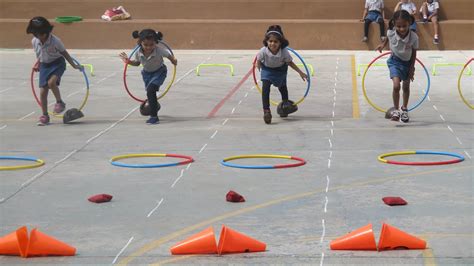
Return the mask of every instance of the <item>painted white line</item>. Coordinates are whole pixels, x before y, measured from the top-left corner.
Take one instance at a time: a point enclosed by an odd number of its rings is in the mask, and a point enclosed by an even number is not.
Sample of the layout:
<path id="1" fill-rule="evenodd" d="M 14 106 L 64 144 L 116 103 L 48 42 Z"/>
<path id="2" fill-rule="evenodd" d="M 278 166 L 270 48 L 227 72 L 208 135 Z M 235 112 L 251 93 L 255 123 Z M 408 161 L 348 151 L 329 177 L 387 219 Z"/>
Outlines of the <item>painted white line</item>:
<path id="1" fill-rule="evenodd" d="M 328 198 L 329 197 L 325 196 L 325 202 L 324 209 L 324 213 L 327 213 L 327 210 Z"/>
<path id="2" fill-rule="evenodd" d="M 227 118 L 223 121 L 222 125 L 225 125 L 229 119 Z"/>
<path id="3" fill-rule="evenodd" d="M 331 136 L 335 135 L 334 134 L 334 130 L 333 129 L 329 130 L 331 131 Z"/>
<path id="4" fill-rule="evenodd" d="M 321 253 L 321 255 L 320 266 L 323 266 L 324 257 L 324 253 Z"/>
<path id="5" fill-rule="evenodd" d="M 433 107 L 437 112 L 438 110 L 438 109 L 434 104 Z"/>
<path id="6" fill-rule="evenodd" d="M 76 149 L 72 151 L 64 157 L 65 158 L 59 160 L 54 163 L 55 164 L 59 164 L 66 160 L 78 151 L 77 149 Z"/>
<path id="7" fill-rule="evenodd" d="M 427 96 L 428 101 L 432 101 L 431 100 L 430 96 Z"/>
<path id="8" fill-rule="evenodd" d="M 335 102 L 337 97 L 335 95 L 333 98 L 334 103 Z"/>
<path id="9" fill-rule="evenodd" d="M 333 128 L 334 126 L 334 121 L 331 121 L 331 124 Z"/>
<path id="10" fill-rule="evenodd" d="M 330 151 L 329 158 L 332 158 L 332 151 Z"/>
<path id="11" fill-rule="evenodd" d="M 204 144 L 202 148 L 200 149 L 199 154 L 202 153 L 208 144 L 206 144 L 208 143 Z"/>
<path id="12" fill-rule="evenodd" d="M 113 73 L 103 78 L 95 83 L 96 84 L 98 84 L 113 76 L 114 76 L 118 73 L 116 72 Z"/>
<path id="13" fill-rule="evenodd" d="M 333 92 L 336 96 L 337 94 L 337 93 L 336 89 L 333 89 Z M 337 86 L 337 84 L 334 85 Z"/>
<path id="14" fill-rule="evenodd" d="M 332 116 L 334 119 L 335 115 L 335 111 L 332 111 Z"/>
<path id="15" fill-rule="evenodd" d="M 74 92 L 66 96 L 66 98 L 68 98 L 72 96 L 80 93 L 82 91 L 78 91 Z"/>
<path id="16" fill-rule="evenodd" d="M 215 130 L 215 131 L 211 137 L 209 138 L 212 139 L 216 136 L 216 135 L 218 132 L 218 130 Z"/>
<path id="17" fill-rule="evenodd" d="M 440 115 L 441 120 L 446 121 L 444 117 L 440 114 L 439 117 Z"/>
<path id="18" fill-rule="evenodd" d="M 180 174 L 177 178 L 173 183 L 171 186 L 171 188 L 175 188 L 174 187 L 183 175 L 184 173 L 184 169 L 182 169 Z"/>
<path id="19" fill-rule="evenodd" d="M 320 243 L 324 243 L 323 242 L 325 235 L 325 221 L 326 220 L 322 219 L 322 225 L 323 231 L 321 236 Z"/>
<path id="20" fill-rule="evenodd" d="M 190 168 L 192 164 L 188 164 L 186 168 L 186 170 L 190 170 L 188 169 Z"/>
<path id="21" fill-rule="evenodd" d="M 464 152 L 468 158 L 472 159 L 470 154 L 466 151 L 464 151 Z"/>
<path id="22" fill-rule="evenodd" d="M 5 92 L 14 88 L 15 87 L 10 87 L 8 88 L 0 91 L 0 93 L 1 93 Z"/>
<path id="23" fill-rule="evenodd" d="M 6 125 L 2 125 L 4 126 L 0 127 L 0 130 L 2 130 L 8 126 Z"/>
<path id="24" fill-rule="evenodd" d="M 232 115 L 234 113 L 236 108 L 234 107 L 231 112 Z"/>
<path id="25" fill-rule="evenodd" d="M 132 236 L 127 243 L 120 251 L 116 256 L 112 263 L 113 264 L 115 264 L 120 255 L 121 255 L 132 241 L 135 238 Z"/>
<path id="26" fill-rule="evenodd" d="M 333 102 L 333 108 L 335 108 L 336 104 L 336 102 Z"/>
<path id="27" fill-rule="evenodd" d="M 149 218 L 160 206 L 164 199 L 162 197 L 161 199 L 158 203 L 156 207 L 155 207 L 148 213 L 147 218 Z"/>
<path id="28" fill-rule="evenodd" d="M 34 176 L 23 183 L 22 182 L 21 187 L 24 187 L 35 180 L 35 179 L 48 171 L 49 170 L 44 169 L 46 170 L 43 170 Z"/>
<path id="29" fill-rule="evenodd" d="M 326 179 L 327 177 L 327 182 L 325 191 L 327 194 L 328 190 L 330 181 L 329 176 L 328 174 L 327 176 Z"/>
<path id="30" fill-rule="evenodd" d="M 330 138 L 328 139 L 329 145 L 329 147 L 332 148 L 332 142 Z"/>
<path id="31" fill-rule="evenodd" d="M 448 125 L 447 127 L 451 133 L 454 133 L 453 129 Z"/>
<path id="32" fill-rule="evenodd" d="M 34 111 L 18 119 L 20 121 L 25 119 L 30 116 L 34 114 L 35 112 Z"/>
<path id="33" fill-rule="evenodd" d="M 328 168 L 332 167 L 331 166 L 331 159 L 328 159 Z"/>
<path id="34" fill-rule="evenodd" d="M 239 106 L 242 102 L 242 101 L 241 99 L 238 103 Z"/>
<path id="35" fill-rule="evenodd" d="M 463 144 L 459 138 L 459 137 L 456 136 L 456 141 L 457 139 L 458 143 L 462 145 Z"/>
<path id="36" fill-rule="evenodd" d="M 245 98 L 248 96 L 249 92 L 247 92 L 244 97 Z"/>

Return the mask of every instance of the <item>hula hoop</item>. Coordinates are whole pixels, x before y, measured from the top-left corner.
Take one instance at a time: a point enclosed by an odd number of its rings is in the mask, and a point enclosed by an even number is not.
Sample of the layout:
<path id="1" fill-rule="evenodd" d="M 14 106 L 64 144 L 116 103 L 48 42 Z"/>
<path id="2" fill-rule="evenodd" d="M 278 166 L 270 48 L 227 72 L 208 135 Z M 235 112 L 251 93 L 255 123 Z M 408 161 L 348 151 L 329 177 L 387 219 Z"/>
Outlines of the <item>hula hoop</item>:
<path id="1" fill-rule="evenodd" d="M 474 105 L 469 103 L 469 102 L 464 96 L 462 92 L 461 85 L 461 79 L 464 71 L 467 67 L 474 59 L 474 58 L 471 58 L 464 66 L 461 71 L 458 78 L 458 91 L 462 100 L 470 109 L 474 109 Z"/>
<path id="2" fill-rule="evenodd" d="M 123 75 L 123 81 L 125 89 L 130 97 L 137 101 L 142 103 L 146 101 L 145 99 L 141 99 L 133 95 L 130 91 L 127 84 L 127 73 L 128 65 L 129 64 L 125 63 Z M 158 97 L 157 95 L 157 100 L 161 99 L 162 98 L 167 94 L 174 82 L 176 75 L 176 65 L 173 65 L 173 72 L 171 80 L 168 84 L 165 90 Z M 172 50 L 164 41 L 160 41 L 159 43 L 163 44 L 170 52 L 174 57 L 174 54 Z M 140 47 L 140 45 L 137 45 L 132 51 L 129 57 L 129 59 L 131 58 Z"/>
<path id="3" fill-rule="evenodd" d="M 13 160 L 32 161 L 37 163 L 24 165 L 12 166 L 0 166 L 0 170 L 14 170 L 27 169 L 39 167 L 45 164 L 43 160 L 31 157 L 25 157 L 7 156 L 0 156 L 0 160 Z"/>
<path id="4" fill-rule="evenodd" d="M 82 17 L 80 16 L 60 16 L 55 18 L 55 21 L 61 23 L 70 23 L 75 22 L 82 21 Z"/>
<path id="5" fill-rule="evenodd" d="M 395 152 L 383 154 L 378 157 L 378 161 L 384 163 L 402 165 L 416 165 L 420 166 L 435 165 L 442 165 L 458 163 L 464 161 L 465 159 L 463 156 L 455 153 L 444 152 L 428 151 L 404 151 L 400 152 Z M 404 162 L 388 160 L 384 159 L 386 157 L 404 155 L 413 155 L 415 154 L 419 154 L 438 155 L 442 155 L 447 156 L 454 157 L 457 159 L 443 161 L 425 162 Z"/>
<path id="6" fill-rule="evenodd" d="M 362 86 L 363 94 L 368 103 L 375 109 L 381 112 L 386 112 L 387 110 L 380 107 L 371 101 L 368 97 L 365 86 L 365 81 L 366 75 L 369 69 L 377 60 L 386 55 L 391 54 L 391 52 L 385 52 L 378 56 L 370 62 L 364 72 L 362 79 Z M 423 63 L 417 58 L 416 59 L 416 60 L 423 68 L 425 72 L 427 79 L 427 85 L 425 94 L 419 102 L 414 105 L 410 107 L 408 107 L 408 111 L 411 111 L 421 105 L 427 97 L 430 89 L 430 78 L 429 73 L 427 69 Z"/>
<path id="7" fill-rule="evenodd" d="M 298 157 L 282 155 L 260 154 L 252 154 L 248 155 L 239 155 L 225 158 L 221 162 L 221 164 L 228 167 L 248 169 L 276 169 L 296 167 L 301 166 L 306 164 L 306 161 L 303 159 Z M 248 158 L 273 158 L 293 160 L 298 161 L 297 163 L 289 164 L 266 165 L 242 165 L 230 163 L 228 161 L 240 159 L 246 159 Z"/>
<path id="8" fill-rule="evenodd" d="M 287 49 L 299 58 L 299 59 L 302 63 L 305 69 L 308 78 L 307 81 L 307 87 L 305 92 L 302 98 L 295 102 L 294 105 L 297 105 L 303 102 L 308 94 L 311 86 L 311 77 L 309 69 L 307 65 L 303 59 L 296 51 L 291 48 L 287 47 Z M 252 68 L 253 74 L 253 79 L 256 87 L 258 91 L 262 94 L 262 90 L 257 81 L 255 69 L 256 69 L 256 63 L 257 57 L 255 57 L 253 63 L 253 70 Z M 279 102 L 274 101 L 270 99 L 270 103 L 275 106 L 278 106 Z"/>
<path id="9" fill-rule="evenodd" d="M 34 83 L 34 77 L 35 73 L 34 68 L 38 66 L 39 62 L 40 61 L 37 61 L 32 68 L 30 81 L 33 94 L 34 97 L 38 105 L 41 107 L 41 102 L 36 93 L 36 89 Z M 86 85 L 86 93 L 84 98 L 83 101 L 78 109 L 80 110 L 78 111 L 82 111 L 82 110 L 86 104 L 89 96 L 89 81 L 85 70 L 84 67 L 81 71 L 84 77 Z M 48 111 L 49 114 L 59 118 L 63 118 L 63 115 L 54 113 Z M 76 59 L 72 58 L 74 62 L 78 65 L 82 65 Z"/>
<path id="10" fill-rule="evenodd" d="M 115 166 L 130 168 L 151 168 L 168 167 L 188 164 L 194 162 L 194 159 L 190 156 L 175 154 L 127 154 L 125 155 L 115 156 L 110 159 L 111 164 Z M 182 158 L 186 160 L 182 160 L 184 161 L 174 163 L 154 164 L 129 164 L 118 162 L 118 160 L 130 158 L 137 158 L 139 157 L 165 157 Z"/>

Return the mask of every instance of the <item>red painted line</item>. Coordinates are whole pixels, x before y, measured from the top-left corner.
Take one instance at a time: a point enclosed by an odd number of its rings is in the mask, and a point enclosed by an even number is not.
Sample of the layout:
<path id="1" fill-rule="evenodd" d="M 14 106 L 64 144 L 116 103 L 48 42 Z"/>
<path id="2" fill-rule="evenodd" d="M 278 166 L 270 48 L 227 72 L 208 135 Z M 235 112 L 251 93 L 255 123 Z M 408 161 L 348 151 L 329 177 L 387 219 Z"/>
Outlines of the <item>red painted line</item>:
<path id="1" fill-rule="evenodd" d="M 234 88 L 232 88 L 230 92 L 217 104 L 207 116 L 207 118 L 213 118 L 215 115 L 219 110 L 225 103 L 225 102 L 231 98 L 244 83 L 249 77 L 252 73 L 252 67 L 248 72 L 239 82 Z"/>

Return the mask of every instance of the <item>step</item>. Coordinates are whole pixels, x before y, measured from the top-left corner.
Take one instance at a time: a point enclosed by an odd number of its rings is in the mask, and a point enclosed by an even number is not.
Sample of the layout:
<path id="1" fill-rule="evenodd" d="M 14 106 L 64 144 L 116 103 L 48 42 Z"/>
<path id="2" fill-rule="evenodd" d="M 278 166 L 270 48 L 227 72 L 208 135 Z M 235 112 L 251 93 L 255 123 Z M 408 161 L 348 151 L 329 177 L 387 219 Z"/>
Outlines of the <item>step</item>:
<path id="1" fill-rule="evenodd" d="M 370 37 L 371 41 L 367 44 L 360 42 L 363 32 L 363 23 L 356 20 L 234 20 L 228 19 L 224 20 L 182 19 L 169 20 L 165 19 L 153 20 L 141 20 L 121 21 L 113 23 L 104 22 L 98 19 L 87 19 L 81 22 L 69 24 L 61 24 L 55 23 L 54 33 L 62 39 L 68 49 L 131 49 L 137 42 L 131 38 L 131 31 L 146 28 L 152 28 L 164 32 L 164 39 L 175 49 L 258 49 L 261 45 L 265 30 L 270 24 L 280 23 L 292 47 L 297 49 L 372 50 L 378 45 L 378 24 L 371 24 Z M 473 50 L 473 45 L 472 35 L 474 24 L 473 20 L 450 20 L 440 22 L 442 43 L 439 47 L 433 46 L 431 37 L 432 25 L 419 23 L 420 49 Z M 24 33 L 28 19 L 0 19 L 0 34 L 9 38 L 0 38 L 0 48 L 31 48 L 31 36 Z"/>

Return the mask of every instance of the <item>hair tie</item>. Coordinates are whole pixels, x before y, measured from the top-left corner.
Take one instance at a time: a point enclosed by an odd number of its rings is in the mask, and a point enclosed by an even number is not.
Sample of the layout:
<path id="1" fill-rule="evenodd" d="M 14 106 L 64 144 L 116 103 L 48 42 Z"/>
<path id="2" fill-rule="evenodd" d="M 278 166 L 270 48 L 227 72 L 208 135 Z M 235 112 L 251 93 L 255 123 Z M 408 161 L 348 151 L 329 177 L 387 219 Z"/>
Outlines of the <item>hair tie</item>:
<path id="1" fill-rule="evenodd" d="M 280 32 L 276 31 L 269 31 L 266 33 L 266 37 L 267 36 L 272 33 L 275 33 L 279 35 L 279 36 L 283 36 L 282 35 Z"/>

